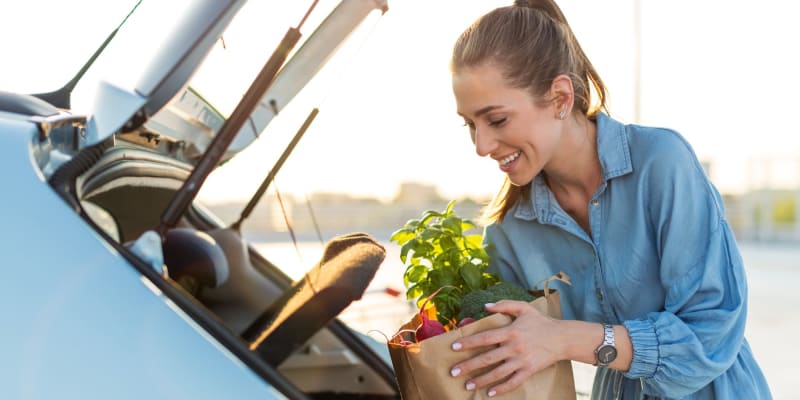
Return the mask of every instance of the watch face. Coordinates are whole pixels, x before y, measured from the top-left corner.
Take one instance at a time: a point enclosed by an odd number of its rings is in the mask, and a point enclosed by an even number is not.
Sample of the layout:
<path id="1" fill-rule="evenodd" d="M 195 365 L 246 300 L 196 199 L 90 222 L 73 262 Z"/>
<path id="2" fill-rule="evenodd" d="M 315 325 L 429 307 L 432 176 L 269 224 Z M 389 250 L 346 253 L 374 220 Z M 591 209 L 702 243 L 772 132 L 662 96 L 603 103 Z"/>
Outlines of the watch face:
<path id="1" fill-rule="evenodd" d="M 608 365 L 616 359 L 617 355 L 617 350 L 614 346 L 608 345 L 602 345 L 597 351 L 598 364 L 603 365 Z"/>

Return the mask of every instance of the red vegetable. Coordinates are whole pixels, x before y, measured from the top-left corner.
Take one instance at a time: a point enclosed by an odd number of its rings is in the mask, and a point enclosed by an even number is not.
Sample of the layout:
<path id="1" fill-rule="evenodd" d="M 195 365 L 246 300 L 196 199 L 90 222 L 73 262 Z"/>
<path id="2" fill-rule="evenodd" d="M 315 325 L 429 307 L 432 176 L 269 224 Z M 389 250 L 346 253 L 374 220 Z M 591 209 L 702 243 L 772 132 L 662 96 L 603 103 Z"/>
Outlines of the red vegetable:
<path id="1" fill-rule="evenodd" d="M 417 328 L 415 335 L 417 342 L 419 342 L 426 339 L 446 332 L 445 328 L 434 316 L 434 319 L 429 318 L 425 311 L 427 303 L 443 288 L 440 289 L 428 296 L 420 308 L 419 315 L 422 322 Z M 435 312 L 433 314 L 435 317 Z"/>
<path id="2" fill-rule="evenodd" d="M 443 325 L 437 320 L 432 320 L 427 318 L 426 316 L 422 315 L 422 324 L 417 328 L 416 333 L 416 338 L 418 342 L 426 339 L 440 334 L 445 333 L 445 329 Z"/>

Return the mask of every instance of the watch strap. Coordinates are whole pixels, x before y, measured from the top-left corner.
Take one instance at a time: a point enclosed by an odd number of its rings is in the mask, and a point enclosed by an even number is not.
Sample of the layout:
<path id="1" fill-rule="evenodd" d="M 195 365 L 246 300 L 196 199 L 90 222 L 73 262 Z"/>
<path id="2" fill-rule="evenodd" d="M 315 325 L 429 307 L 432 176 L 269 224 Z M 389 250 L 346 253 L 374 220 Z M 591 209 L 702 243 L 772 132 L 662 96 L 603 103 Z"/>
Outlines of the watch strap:
<path id="1" fill-rule="evenodd" d="M 611 324 L 604 323 L 603 328 L 604 334 L 603 343 L 598 346 L 595 351 L 595 366 L 606 366 L 612 362 L 616 357 L 616 352 L 615 339 L 613 327 Z M 614 354 L 611 359 L 606 362 L 601 362 L 600 351 L 603 350 L 611 350 Z M 612 349 L 606 349 L 610 347 Z"/>
<path id="2" fill-rule="evenodd" d="M 608 345 L 615 346 L 615 338 L 614 333 L 613 326 L 609 324 L 603 324 L 604 332 L 604 340 L 603 344 Z"/>

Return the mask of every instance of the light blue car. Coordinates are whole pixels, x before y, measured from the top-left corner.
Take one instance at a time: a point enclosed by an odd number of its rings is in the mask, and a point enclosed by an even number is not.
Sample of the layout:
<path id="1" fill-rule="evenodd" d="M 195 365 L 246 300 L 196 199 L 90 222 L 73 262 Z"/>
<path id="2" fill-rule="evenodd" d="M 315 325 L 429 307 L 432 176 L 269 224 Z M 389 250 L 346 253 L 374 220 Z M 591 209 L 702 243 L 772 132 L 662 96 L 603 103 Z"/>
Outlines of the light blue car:
<path id="1" fill-rule="evenodd" d="M 232 0 L 196 0 L 181 8 L 158 0 L 145 0 L 130 5 L 132 11 L 107 38 L 97 38 L 98 50 L 62 89 L 42 94 L 19 94 L 0 90 L 0 158 L 3 185 L 0 298 L 0 399 L 371 399 L 396 399 L 400 397 L 385 346 L 354 331 L 335 317 L 353 300 L 360 298 L 386 253 L 370 235 L 342 235 L 329 241 L 322 259 L 300 280 L 295 282 L 256 252 L 240 235 L 238 223 L 227 227 L 194 200 L 208 173 L 249 145 L 320 69 L 368 15 L 388 11 L 384 0 L 348 0 L 325 2 L 247 2 Z M 240 75 L 208 75 L 210 54 L 230 44 L 238 18 L 277 16 L 275 41 L 265 36 L 251 52 L 263 53 L 263 67 L 248 77 L 239 97 L 222 113 L 214 98 L 197 89 L 194 79 L 217 80 L 233 86 Z M 157 42 L 139 40 L 143 32 L 157 31 Z M 300 8 L 291 21 L 281 15 L 285 8 Z M 269 175 L 254 198 L 255 203 L 269 183 Z M 84 109 L 74 106 L 79 99 L 88 105 Z"/>

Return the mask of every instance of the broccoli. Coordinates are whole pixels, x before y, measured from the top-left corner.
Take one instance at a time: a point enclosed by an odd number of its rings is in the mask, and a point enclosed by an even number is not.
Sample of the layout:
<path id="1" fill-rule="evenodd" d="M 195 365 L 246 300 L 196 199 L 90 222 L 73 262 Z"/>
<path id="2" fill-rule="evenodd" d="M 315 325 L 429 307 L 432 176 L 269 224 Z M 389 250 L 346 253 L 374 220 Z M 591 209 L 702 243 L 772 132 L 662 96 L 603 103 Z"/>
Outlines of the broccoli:
<path id="1" fill-rule="evenodd" d="M 491 314 L 483 307 L 487 303 L 494 303 L 503 300 L 516 300 L 529 302 L 535 300 L 536 297 L 520 286 L 511 282 L 500 282 L 485 289 L 470 292 L 463 297 L 460 304 L 460 311 L 457 319 L 461 321 L 467 318 L 478 320 Z"/>

